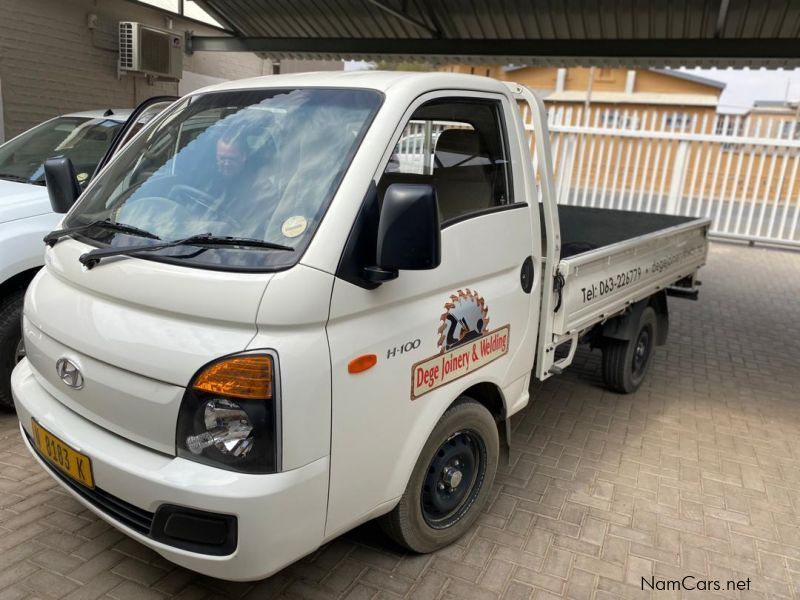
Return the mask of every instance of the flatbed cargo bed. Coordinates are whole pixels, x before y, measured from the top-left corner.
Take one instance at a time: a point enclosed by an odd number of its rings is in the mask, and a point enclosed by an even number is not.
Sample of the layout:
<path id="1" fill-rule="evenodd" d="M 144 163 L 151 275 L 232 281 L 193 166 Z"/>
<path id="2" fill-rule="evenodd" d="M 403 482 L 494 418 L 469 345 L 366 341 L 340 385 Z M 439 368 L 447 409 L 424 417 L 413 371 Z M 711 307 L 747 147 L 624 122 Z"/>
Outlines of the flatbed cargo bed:
<path id="1" fill-rule="evenodd" d="M 693 275 L 706 261 L 709 219 L 563 205 L 559 205 L 558 210 L 562 239 L 562 252 L 558 270 L 564 280 L 561 292 L 561 305 L 554 315 L 553 333 L 558 339 L 571 337 L 621 312 L 628 306 L 674 284 L 685 277 Z"/>

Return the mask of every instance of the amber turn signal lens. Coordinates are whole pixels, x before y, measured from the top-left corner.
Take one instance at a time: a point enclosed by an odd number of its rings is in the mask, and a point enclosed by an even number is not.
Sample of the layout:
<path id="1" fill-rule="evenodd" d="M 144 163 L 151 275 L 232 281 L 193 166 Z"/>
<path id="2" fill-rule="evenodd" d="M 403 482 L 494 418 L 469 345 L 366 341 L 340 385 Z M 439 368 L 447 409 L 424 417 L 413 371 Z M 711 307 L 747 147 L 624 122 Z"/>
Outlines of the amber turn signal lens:
<path id="1" fill-rule="evenodd" d="M 195 380 L 192 387 L 196 390 L 217 394 L 224 397 L 231 397 L 249 399 L 271 399 L 273 392 L 273 366 L 272 359 L 268 356 L 242 356 L 228 359 L 215 363 L 204 370 Z"/>
<path id="2" fill-rule="evenodd" d="M 365 371 L 373 367 L 377 362 L 377 356 L 374 354 L 366 354 L 358 357 L 350 361 L 348 365 L 348 373 L 355 374 Z"/>

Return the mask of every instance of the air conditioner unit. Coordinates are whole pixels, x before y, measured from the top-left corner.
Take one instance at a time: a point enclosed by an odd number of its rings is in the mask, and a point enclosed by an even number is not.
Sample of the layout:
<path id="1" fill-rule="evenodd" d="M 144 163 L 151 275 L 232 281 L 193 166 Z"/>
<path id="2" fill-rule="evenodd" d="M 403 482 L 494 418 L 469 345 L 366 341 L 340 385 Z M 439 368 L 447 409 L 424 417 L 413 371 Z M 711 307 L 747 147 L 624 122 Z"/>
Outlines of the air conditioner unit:
<path id="1" fill-rule="evenodd" d="M 124 21 L 119 23 L 119 73 L 129 73 L 153 76 L 161 78 L 180 79 L 182 75 L 184 41 L 182 36 L 174 32 L 153 27 L 141 23 Z"/>

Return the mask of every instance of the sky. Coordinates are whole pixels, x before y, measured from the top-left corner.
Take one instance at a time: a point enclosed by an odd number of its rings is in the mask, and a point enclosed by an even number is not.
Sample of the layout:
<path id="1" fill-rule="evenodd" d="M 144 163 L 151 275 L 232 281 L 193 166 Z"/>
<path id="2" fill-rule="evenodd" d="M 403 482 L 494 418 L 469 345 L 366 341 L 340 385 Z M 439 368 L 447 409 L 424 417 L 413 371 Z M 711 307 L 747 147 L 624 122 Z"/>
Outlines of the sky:
<path id="1" fill-rule="evenodd" d="M 785 100 L 796 101 L 800 100 L 800 69 L 789 70 L 745 69 L 683 69 L 687 72 L 728 84 L 721 96 L 718 109 L 722 112 L 739 112 L 752 107 L 754 100 Z"/>

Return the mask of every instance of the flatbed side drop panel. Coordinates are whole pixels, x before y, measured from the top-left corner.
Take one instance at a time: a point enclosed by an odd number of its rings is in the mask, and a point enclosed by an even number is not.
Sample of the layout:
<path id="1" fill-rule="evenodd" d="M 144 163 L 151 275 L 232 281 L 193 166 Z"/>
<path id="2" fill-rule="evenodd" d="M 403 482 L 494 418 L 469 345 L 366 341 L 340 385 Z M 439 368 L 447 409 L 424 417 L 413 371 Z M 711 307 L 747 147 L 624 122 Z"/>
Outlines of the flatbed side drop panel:
<path id="1" fill-rule="evenodd" d="M 559 264 L 559 271 L 564 277 L 561 308 L 554 316 L 553 333 L 557 336 L 571 336 L 613 316 L 632 304 L 670 286 L 680 279 L 696 272 L 706 261 L 708 246 L 707 234 L 710 223 L 708 219 L 696 219 L 683 224 L 563 259 Z"/>

